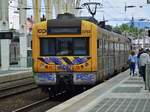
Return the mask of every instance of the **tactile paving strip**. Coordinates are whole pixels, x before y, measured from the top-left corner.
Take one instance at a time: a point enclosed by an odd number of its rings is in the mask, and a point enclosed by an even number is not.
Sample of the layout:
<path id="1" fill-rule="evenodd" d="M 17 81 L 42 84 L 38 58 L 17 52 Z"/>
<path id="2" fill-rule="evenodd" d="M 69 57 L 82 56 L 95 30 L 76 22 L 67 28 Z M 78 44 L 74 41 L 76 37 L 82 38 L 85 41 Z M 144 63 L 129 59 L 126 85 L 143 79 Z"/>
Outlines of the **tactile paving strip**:
<path id="1" fill-rule="evenodd" d="M 115 88 L 113 91 L 112 89 L 112 93 L 139 93 L 140 92 L 142 88 L 140 87 L 119 87 Z"/>
<path id="2" fill-rule="evenodd" d="M 150 99 L 138 99 L 122 98 L 106 98 L 104 99 L 99 103 L 91 110 L 88 112 L 150 112 Z"/>
<path id="3" fill-rule="evenodd" d="M 122 84 L 144 84 L 144 82 L 138 82 L 140 81 L 136 82 L 133 82 L 127 81 Z"/>

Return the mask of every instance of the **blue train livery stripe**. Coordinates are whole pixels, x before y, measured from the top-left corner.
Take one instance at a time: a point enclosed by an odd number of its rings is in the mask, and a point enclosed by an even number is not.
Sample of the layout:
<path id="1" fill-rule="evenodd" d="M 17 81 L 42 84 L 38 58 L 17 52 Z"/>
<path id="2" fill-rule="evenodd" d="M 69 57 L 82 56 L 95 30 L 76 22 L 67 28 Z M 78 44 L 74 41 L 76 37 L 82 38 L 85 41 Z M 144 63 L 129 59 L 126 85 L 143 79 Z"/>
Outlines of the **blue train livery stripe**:
<path id="1" fill-rule="evenodd" d="M 92 58 L 90 57 L 72 57 L 74 58 L 66 57 L 44 57 L 42 58 L 38 58 L 39 60 L 47 64 L 52 63 L 58 65 L 77 65 L 85 63 L 90 59 Z"/>

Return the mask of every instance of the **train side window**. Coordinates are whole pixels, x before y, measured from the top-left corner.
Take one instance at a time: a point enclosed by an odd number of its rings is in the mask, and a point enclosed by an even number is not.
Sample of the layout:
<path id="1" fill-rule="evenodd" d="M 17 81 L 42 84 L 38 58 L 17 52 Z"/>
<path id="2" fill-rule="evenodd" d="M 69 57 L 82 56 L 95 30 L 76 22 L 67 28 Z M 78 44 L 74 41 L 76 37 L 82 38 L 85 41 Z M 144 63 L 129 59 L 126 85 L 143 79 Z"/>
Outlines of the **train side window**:
<path id="1" fill-rule="evenodd" d="M 54 56 L 56 53 L 56 49 L 55 48 L 56 44 L 55 43 L 55 39 L 50 38 L 52 39 L 45 38 L 41 38 L 40 41 L 40 55 L 43 56 Z"/>
<path id="2" fill-rule="evenodd" d="M 103 40 L 103 53 L 105 56 L 106 50 L 105 45 L 106 43 L 104 39 Z"/>
<path id="3" fill-rule="evenodd" d="M 31 50 L 32 48 L 32 39 L 31 41 Z"/>
<path id="4" fill-rule="evenodd" d="M 99 44 L 100 40 L 98 38 L 97 43 L 97 48 L 100 48 Z"/>
<path id="5" fill-rule="evenodd" d="M 114 43 L 110 42 L 109 47 L 109 51 L 110 55 L 113 55 L 113 44 Z"/>
<path id="6" fill-rule="evenodd" d="M 122 43 L 120 43 L 120 51 L 122 51 Z"/>
<path id="7" fill-rule="evenodd" d="M 124 54 L 124 44 L 122 42 L 122 50 Z"/>
<path id="8" fill-rule="evenodd" d="M 105 41 L 105 55 L 108 55 L 108 41 Z"/>
<path id="9" fill-rule="evenodd" d="M 98 55 L 101 56 L 102 56 L 103 50 L 103 42 L 101 38 L 99 41 L 99 42 Z"/>
<path id="10" fill-rule="evenodd" d="M 89 55 L 89 39 L 87 38 L 77 38 L 73 39 L 73 55 L 78 55 L 85 56 Z"/>
<path id="11" fill-rule="evenodd" d="M 100 39 L 100 43 L 99 46 L 101 50 L 103 47 L 103 41 L 104 40 Z"/>
<path id="12" fill-rule="evenodd" d="M 118 52 L 120 50 L 120 46 L 118 42 L 117 44 L 117 48 Z"/>
<path id="13" fill-rule="evenodd" d="M 119 50 L 118 47 L 118 43 L 115 43 L 115 51 L 117 52 Z"/>

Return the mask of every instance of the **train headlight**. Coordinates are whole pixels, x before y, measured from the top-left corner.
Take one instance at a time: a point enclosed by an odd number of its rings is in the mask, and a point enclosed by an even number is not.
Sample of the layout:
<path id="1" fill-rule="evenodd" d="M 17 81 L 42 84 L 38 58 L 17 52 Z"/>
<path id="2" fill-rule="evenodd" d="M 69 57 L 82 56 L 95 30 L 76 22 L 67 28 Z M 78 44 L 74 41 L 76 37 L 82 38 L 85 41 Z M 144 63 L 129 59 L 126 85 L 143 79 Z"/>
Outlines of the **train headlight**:
<path id="1" fill-rule="evenodd" d="M 56 74 L 54 73 L 36 73 L 35 78 L 37 84 L 40 85 L 51 85 L 56 84 Z"/>

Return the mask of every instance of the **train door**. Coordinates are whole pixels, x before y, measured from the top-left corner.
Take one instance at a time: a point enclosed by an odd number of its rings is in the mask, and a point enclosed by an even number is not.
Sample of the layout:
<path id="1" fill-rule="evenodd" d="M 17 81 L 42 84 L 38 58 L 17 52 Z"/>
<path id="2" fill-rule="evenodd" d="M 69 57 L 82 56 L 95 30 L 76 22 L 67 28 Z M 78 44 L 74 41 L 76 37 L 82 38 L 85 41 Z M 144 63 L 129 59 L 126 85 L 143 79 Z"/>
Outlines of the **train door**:
<path id="1" fill-rule="evenodd" d="M 0 68 L 1 66 L 1 41 L 0 43 Z"/>
<path id="2" fill-rule="evenodd" d="M 122 67 L 121 64 L 122 66 L 122 56 L 121 47 L 121 43 L 119 41 L 118 46 L 118 50 L 119 48 L 118 53 L 118 63 L 119 73 Z M 120 38 L 119 39 L 120 41 Z"/>
<path id="3" fill-rule="evenodd" d="M 109 55 L 110 53 L 109 58 L 109 63 L 110 75 L 112 76 L 114 72 L 114 50 L 113 41 L 110 41 L 109 44 Z M 112 38 L 113 38 L 113 37 L 112 36 Z"/>
<path id="4" fill-rule="evenodd" d="M 108 55 L 109 57 L 108 46 L 108 38 L 106 33 L 105 42 L 105 46 L 104 51 L 105 49 L 104 54 L 104 65 L 105 73 L 105 77 L 108 78 L 109 68 L 109 60 Z"/>
<path id="5" fill-rule="evenodd" d="M 98 43 L 97 47 L 97 51 L 98 63 L 98 77 L 97 78 L 101 80 L 103 80 L 103 74 L 104 76 L 103 68 L 104 70 L 103 61 L 103 39 L 101 35 L 100 37 L 97 41 L 97 45 Z"/>
<path id="6" fill-rule="evenodd" d="M 103 41 L 102 47 L 103 51 L 102 56 L 102 65 L 103 71 L 102 69 L 103 73 L 103 79 L 104 81 L 107 77 L 107 59 L 106 61 L 107 57 L 107 51 L 106 53 L 107 49 L 106 51 L 107 47 L 106 48 L 107 44 L 107 40 L 106 42 L 107 37 L 106 32 L 105 34 L 105 30 L 102 35 L 102 43 Z"/>
<path id="7" fill-rule="evenodd" d="M 113 73 L 115 73 L 115 41 L 113 39 Z"/>
<path id="8" fill-rule="evenodd" d="M 110 33 L 108 33 L 108 37 L 106 38 L 108 38 L 107 43 L 108 41 L 108 49 L 107 50 L 108 54 L 107 52 L 108 58 L 107 57 L 108 60 L 108 74 L 110 78 L 111 74 L 111 58 L 112 60 L 111 55 L 111 38 L 112 38 Z"/>
<path id="9" fill-rule="evenodd" d="M 105 42 L 104 35 L 102 35 L 102 41 L 101 39 L 102 45 L 102 47 L 101 45 L 102 49 L 101 59 L 102 67 L 102 73 L 103 77 L 102 75 L 104 81 L 105 75 L 105 68 L 104 70 L 105 66 L 105 61 L 104 57 L 105 49 Z"/>
<path id="10" fill-rule="evenodd" d="M 101 47 L 100 45 L 101 49 L 101 62 L 102 74 L 104 77 L 104 39 L 102 38 L 100 42 L 101 42 Z"/>
<path id="11" fill-rule="evenodd" d="M 117 72 L 119 69 L 119 43 L 117 41 L 115 44 L 115 66 Z"/>

